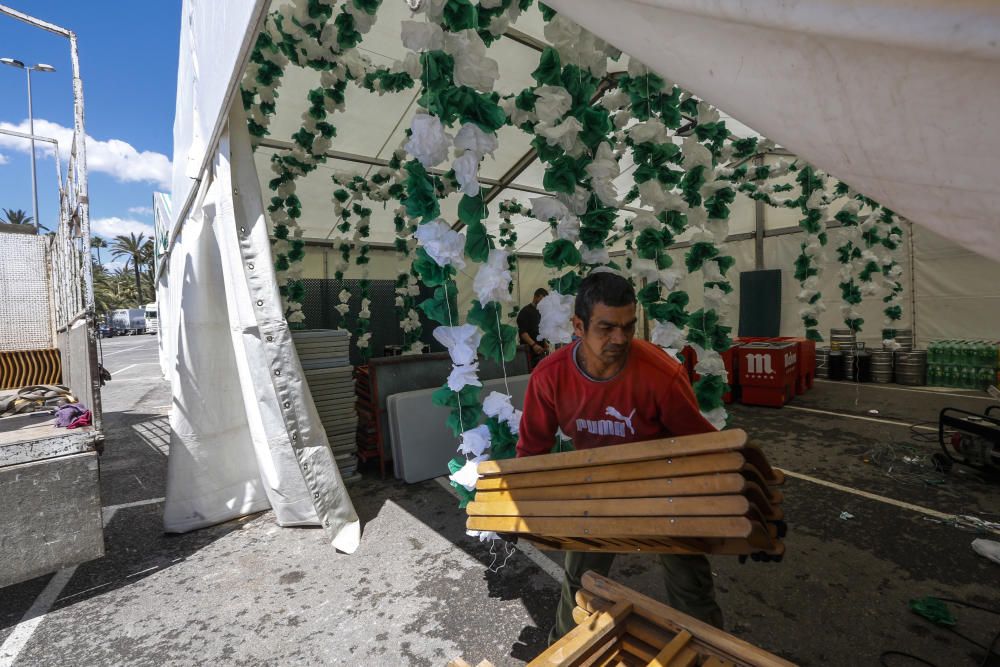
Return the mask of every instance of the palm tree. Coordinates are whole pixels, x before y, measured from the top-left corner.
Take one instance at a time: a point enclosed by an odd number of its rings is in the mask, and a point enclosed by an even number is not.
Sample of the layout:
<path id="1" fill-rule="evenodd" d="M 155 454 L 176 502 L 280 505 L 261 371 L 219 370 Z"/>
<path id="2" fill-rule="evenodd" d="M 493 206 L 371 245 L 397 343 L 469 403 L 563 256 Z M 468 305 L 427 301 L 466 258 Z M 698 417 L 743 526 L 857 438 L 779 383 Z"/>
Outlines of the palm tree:
<path id="1" fill-rule="evenodd" d="M 3 222 L 14 225 L 28 225 L 32 223 L 33 218 L 24 211 L 19 209 L 18 210 L 8 209 L 1 209 L 4 218 Z"/>
<path id="2" fill-rule="evenodd" d="M 102 265 L 100 250 L 103 248 L 108 248 L 109 246 L 107 242 L 102 238 L 98 236 L 94 236 L 91 240 L 91 248 L 97 250 L 97 261 L 98 265 Z"/>
<path id="3" fill-rule="evenodd" d="M 145 240 L 144 234 L 140 233 L 137 237 L 133 232 L 128 236 L 120 235 L 115 238 L 110 247 L 112 256 L 116 258 L 122 257 L 126 258 L 126 268 L 130 262 L 134 273 L 137 301 L 137 306 L 141 307 L 143 303 L 142 296 L 142 288 L 140 280 L 140 266 L 143 260 L 143 244 Z"/>

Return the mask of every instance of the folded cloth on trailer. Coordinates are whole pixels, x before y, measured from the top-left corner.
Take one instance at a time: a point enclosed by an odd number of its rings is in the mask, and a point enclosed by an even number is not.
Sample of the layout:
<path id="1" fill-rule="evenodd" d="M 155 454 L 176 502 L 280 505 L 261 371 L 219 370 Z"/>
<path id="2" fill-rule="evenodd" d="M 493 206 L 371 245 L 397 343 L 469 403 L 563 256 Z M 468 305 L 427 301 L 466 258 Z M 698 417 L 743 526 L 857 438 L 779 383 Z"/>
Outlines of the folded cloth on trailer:
<path id="1" fill-rule="evenodd" d="M 85 413 L 89 412 L 85 406 L 81 403 L 70 403 L 60 406 L 56 411 L 56 415 L 55 426 L 64 428 L 69 427 L 75 421 Z"/>

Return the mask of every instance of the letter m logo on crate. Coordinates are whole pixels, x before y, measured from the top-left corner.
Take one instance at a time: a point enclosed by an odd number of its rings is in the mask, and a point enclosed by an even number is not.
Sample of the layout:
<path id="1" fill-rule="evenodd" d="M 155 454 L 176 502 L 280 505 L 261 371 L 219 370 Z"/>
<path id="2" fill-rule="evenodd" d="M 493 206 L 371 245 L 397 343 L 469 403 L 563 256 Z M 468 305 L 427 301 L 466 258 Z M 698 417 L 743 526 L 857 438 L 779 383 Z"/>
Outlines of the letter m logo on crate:
<path id="1" fill-rule="evenodd" d="M 753 375 L 775 375 L 772 366 L 771 356 L 767 354 L 757 353 L 751 353 L 746 356 L 746 373 Z"/>

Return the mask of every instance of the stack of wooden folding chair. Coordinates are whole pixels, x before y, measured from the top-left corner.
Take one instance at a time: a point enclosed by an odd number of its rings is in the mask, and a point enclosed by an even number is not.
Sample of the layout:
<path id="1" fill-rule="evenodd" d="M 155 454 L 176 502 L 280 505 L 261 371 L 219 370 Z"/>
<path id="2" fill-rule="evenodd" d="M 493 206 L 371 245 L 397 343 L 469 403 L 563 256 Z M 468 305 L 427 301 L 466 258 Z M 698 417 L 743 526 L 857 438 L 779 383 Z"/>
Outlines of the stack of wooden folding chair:
<path id="1" fill-rule="evenodd" d="M 742 429 L 576 451 L 480 463 L 476 499 L 467 506 L 468 529 L 513 534 L 542 548 L 579 551 L 729 554 L 780 557 L 783 551 L 784 526 L 780 492 L 775 488 L 785 477 L 769 465 L 761 449 L 749 443 Z"/>
<path id="2" fill-rule="evenodd" d="M 577 595 L 574 617 L 578 625 L 529 664 L 529 667 L 631 667 L 639 665 L 651 667 L 795 667 L 791 663 L 720 630 L 593 572 L 586 572 L 583 578 L 583 586 Z"/>

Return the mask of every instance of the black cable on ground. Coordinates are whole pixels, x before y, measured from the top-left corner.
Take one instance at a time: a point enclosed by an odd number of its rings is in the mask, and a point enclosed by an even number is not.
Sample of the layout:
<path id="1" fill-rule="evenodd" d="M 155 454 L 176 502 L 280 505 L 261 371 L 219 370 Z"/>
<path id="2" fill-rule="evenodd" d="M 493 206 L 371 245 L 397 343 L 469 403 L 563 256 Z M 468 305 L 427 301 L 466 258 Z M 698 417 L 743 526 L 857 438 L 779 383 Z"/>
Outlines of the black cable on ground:
<path id="1" fill-rule="evenodd" d="M 949 631 L 979 648 L 985 650 L 985 654 L 978 667 L 986 667 L 989 663 L 992 655 L 1000 656 L 995 650 L 997 643 L 1000 639 L 1000 630 L 995 634 L 988 647 L 948 626 L 935 624 L 935 626 Z M 886 662 L 886 656 L 895 656 L 909 659 L 931 667 L 939 667 L 934 663 L 930 662 L 916 655 L 900 651 L 890 650 L 880 654 L 879 660 L 881 667 L 896 667 Z M 936 597 L 937 600 L 993 614 L 1000 615 L 1000 610 L 982 606 L 961 600 L 950 598 Z"/>

